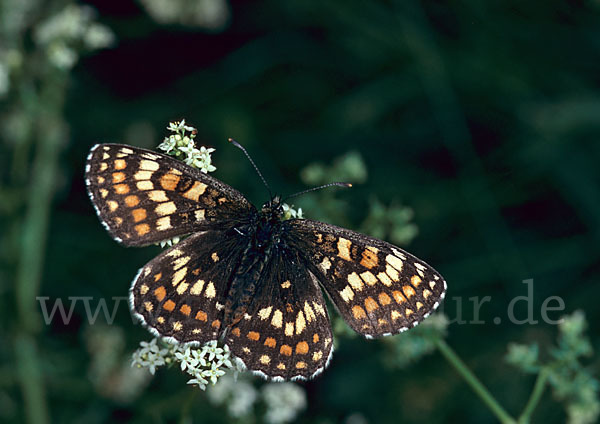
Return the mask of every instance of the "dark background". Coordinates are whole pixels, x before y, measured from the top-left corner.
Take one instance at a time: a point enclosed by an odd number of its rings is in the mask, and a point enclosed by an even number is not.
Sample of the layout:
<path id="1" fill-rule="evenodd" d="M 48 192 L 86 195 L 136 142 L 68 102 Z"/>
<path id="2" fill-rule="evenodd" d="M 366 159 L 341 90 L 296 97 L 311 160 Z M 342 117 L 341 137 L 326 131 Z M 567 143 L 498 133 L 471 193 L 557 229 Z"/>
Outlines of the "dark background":
<path id="1" fill-rule="evenodd" d="M 246 146 L 274 190 L 286 194 L 305 189 L 299 171 L 313 162 L 329 163 L 351 150 L 360 153 L 366 165 L 369 179 L 351 189 L 336 191 L 335 198 L 345 201 L 347 222 L 331 222 L 358 229 L 375 196 L 384 203 L 399 202 L 412 208 L 419 232 L 407 249 L 437 268 L 450 284 L 444 310 L 450 319 L 473 320 L 470 297 L 492 297 L 480 310 L 481 324 L 450 324 L 447 341 L 507 409 L 516 415 L 526 402 L 535 380 L 503 362 L 508 342 L 552 344 L 557 327 L 541 322 L 540 305 L 548 296 L 560 296 L 566 304 L 564 313 L 585 310 L 593 345 L 598 346 L 600 237 L 600 96 L 599 3 L 591 1 L 340 1 L 230 1 L 230 22 L 219 31 L 155 22 L 136 1 L 86 1 L 98 11 L 98 21 L 115 31 L 117 44 L 84 57 L 68 75 L 62 115 L 69 131 L 60 149 L 49 224 L 39 291 L 33 295 L 67 300 L 68 296 L 125 297 L 136 270 L 160 251 L 156 248 L 124 249 L 111 240 L 98 222 L 84 189 L 83 168 L 88 149 L 97 142 L 121 142 L 153 148 L 165 137 L 167 122 L 182 118 L 199 130 L 198 142 L 214 148 L 215 176 L 238 189 L 258 205 L 266 200 L 266 191 L 247 160 L 226 141 L 231 136 Z M 341 341 L 329 369 L 318 379 L 305 384 L 309 408 L 298 418 L 303 422 L 339 422 L 358 412 L 369 422 L 496 422 L 492 415 L 437 352 L 403 369 L 386 366 L 381 359 L 382 342 L 348 338 Z M 178 399 L 193 390 L 176 370 L 160 371 L 138 399 L 124 404 L 110 399 L 89 382 L 90 353 L 85 344 L 84 310 L 79 304 L 70 325 L 43 326 L 35 333 L 45 393 L 52 419 L 59 422 L 130 420 L 174 421 L 179 418 Z M 28 176 L 16 185 L 16 195 L 2 199 L 5 224 L 2 327 L 1 405 L 8 407 L 7 422 L 20 422 L 23 416 L 22 395 L 11 365 L 19 352 L 14 283 L 17 268 L 28 257 L 17 248 L 30 180 Z M 519 325 L 508 321 L 507 306 L 514 297 L 528 295 L 523 279 L 534 279 L 532 306 L 537 324 Z M 149 335 L 121 308 L 115 323 L 124 330 L 127 354 Z M 564 422 L 564 410 L 547 391 L 533 422 Z M 224 411 L 213 407 L 199 391 L 191 413 L 195 420 L 228 420 Z M 4 141 L 2 164 L 9 169 L 14 145 Z M 517 318 L 527 317 L 525 301 L 516 307 Z M 307 217 L 315 217 L 299 197 L 296 201 Z M 597 375 L 600 362 L 591 357 L 589 370 Z M 3 186 L 15 181 L 5 169 Z M 31 161 L 40 144 L 27 151 Z"/>

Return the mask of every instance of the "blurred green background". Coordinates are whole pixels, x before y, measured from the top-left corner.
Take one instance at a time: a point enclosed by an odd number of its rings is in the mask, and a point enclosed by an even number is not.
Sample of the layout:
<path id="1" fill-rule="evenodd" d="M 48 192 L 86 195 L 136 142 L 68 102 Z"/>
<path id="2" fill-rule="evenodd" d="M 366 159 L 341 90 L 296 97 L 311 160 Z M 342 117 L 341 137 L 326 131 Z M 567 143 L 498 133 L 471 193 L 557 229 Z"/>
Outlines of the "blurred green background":
<path id="1" fill-rule="evenodd" d="M 60 298 L 68 309 L 72 297 L 91 297 L 93 309 L 103 297 L 112 311 L 114 298 L 126 296 L 136 270 L 159 252 L 160 248 L 124 249 L 111 240 L 100 224 L 84 191 L 83 168 L 88 149 L 97 142 L 120 142 L 154 149 L 163 140 L 168 122 L 182 118 L 198 129 L 198 143 L 215 148 L 213 175 L 245 193 L 256 205 L 266 201 L 266 190 L 241 152 L 226 142 L 232 136 L 246 147 L 275 191 L 288 194 L 337 175 L 359 182 L 353 188 L 295 198 L 306 216 L 365 231 L 401 245 L 434 266 L 447 278 L 449 288 L 443 310 L 450 321 L 446 341 L 514 417 L 523 409 L 536 379 L 505 362 L 508 343 L 538 343 L 542 358 L 556 339 L 557 326 L 542 320 L 543 301 L 553 295 L 564 299 L 564 310 L 548 313 L 552 320 L 581 309 L 585 314 L 592 346 L 599 348 L 600 248 L 600 3 L 596 1 L 354 1 L 97 0 L 84 2 L 0 0 L 0 176 L 1 262 L 0 287 L 0 422 L 263 422 L 265 405 L 258 405 L 246 418 L 231 418 L 225 405 L 216 405 L 201 391 L 186 385 L 186 377 L 175 369 L 158 371 L 154 379 L 127 377 L 130 353 L 150 335 L 132 320 L 123 301 L 111 326 L 102 315 L 91 326 L 83 302 L 74 302 L 72 320 L 43 323 L 40 295 L 49 307 Z M 389 360 L 389 341 L 369 341 L 340 332 L 331 366 L 316 380 L 299 384 L 306 395 L 306 406 L 294 420 L 323 423 L 440 422 L 494 423 L 497 419 L 437 351 L 401 368 Z M 568 418 L 555 390 L 545 390 L 532 422 L 561 423 Z M 529 294 L 525 279 L 533 279 L 531 302 L 515 302 L 515 317 L 525 319 L 530 307 L 537 324 L 511 322 L 507 311 L 512 299 Z M 597 355 L 583 359 L 586 373 L 597 378 L 600 366 Z M 490 296 L 476 315 L 472 303 Z M 257 379 L 247 379 L 257 389 L 265 383 Z"/>

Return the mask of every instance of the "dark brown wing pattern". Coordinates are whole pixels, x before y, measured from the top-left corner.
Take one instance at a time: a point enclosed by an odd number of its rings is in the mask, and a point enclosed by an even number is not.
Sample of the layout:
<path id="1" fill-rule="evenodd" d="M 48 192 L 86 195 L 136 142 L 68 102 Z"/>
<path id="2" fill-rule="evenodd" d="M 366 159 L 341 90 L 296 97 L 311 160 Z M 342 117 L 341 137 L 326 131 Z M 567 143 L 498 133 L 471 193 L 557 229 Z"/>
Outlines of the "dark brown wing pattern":
<path id="1" fill-rule="evenodd" d="M 243 361 L 247 368 L 263 377 L 281 381 L 312 378 L 322 372 L 327 365 L 333 351 L 333 344 L 331 326 L 325 302 L 318 284 L 302 264 L 300 252 L 291 250 L 284 250 L 273 254 L 258 285 L 258 290 L 254 297 L 244 318 L 234 325 L 226 337 L 226 341 L 235 355 Z"/>
<path id="2" fill-rule="evenodd" d="M 85 179 L 89 195 L 101 221 L 115 240 L 127 246 L 137 246 L 150 244 L 209 228 L 212 223 L 245 216 L 254 208 L 243 195 L 229 186 L 170 156 L 136 147 L 116 144 L 101 144 L 93 147 L 87 159 Z"/>
<path id="3" fill-rule="evenodd" d="M 417 325 L 438 307 L 445 295 L 446 283 L 442 276 L 429 265 L 398 247 L 377 239 L 362 234 L 321 222 L 305 219 L 287 221 L 295 244 L 304 251 L 308 265 L 328 294 L 344 319 L 354 330 L 368 338 L 384 336 L 402 332 Z"/>
<path id="4" fill-rule="evenodd" d="M 226 237 L 222 231 L 209 231 L 202 233 L 196 233 L 169 249 L 164 251 L 141 269 L 132 284 L 130 292 L 130 305 L 136 316 L 157 336 L 171 338 L 178 342 L 189 343 L 203 343 L 218 339 L 223 330 L 222 325 L 224 310 L 229 282 L 243 251 L 236 243 L 236 238 Z"/>

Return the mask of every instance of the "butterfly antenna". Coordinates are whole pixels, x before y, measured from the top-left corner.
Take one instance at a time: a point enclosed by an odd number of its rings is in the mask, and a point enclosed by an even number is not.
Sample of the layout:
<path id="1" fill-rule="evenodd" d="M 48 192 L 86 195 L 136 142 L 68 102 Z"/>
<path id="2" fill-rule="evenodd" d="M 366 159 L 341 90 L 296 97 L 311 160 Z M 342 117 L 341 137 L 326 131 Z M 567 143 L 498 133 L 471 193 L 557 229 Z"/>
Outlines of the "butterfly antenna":
<path id="1" fill-rule="evenodd" d="M 291 198 L 299 196 L 307 193 L 326 188 L 334 186 L 336 186 L 348 188 L 352 187 L 352 183 L 340 182 L 332 182 L 334 183 L 330 183 L 316 187 L 311 188 L 285 197 L 282 201 L 282 202 Z"/>
<path id="2" fill-rule="evenodd" d="M 229 137 L 228 141 L 241 150 L 242 150 L 245 155 L 250 162 L 261 179 L 263 183 L 269 192 L 270 198 L 273 198 L 272 192 L 269 185 L 268 184 L 259 169 L 246 150 L 243 146 L 233 139 Z"/>

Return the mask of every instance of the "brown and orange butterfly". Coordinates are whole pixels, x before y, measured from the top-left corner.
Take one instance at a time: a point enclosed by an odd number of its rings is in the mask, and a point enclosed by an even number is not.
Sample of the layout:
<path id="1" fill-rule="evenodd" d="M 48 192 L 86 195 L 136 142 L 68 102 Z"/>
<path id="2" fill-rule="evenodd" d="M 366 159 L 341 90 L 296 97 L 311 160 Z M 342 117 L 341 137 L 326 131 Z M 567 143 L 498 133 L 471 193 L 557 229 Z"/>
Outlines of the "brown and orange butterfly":
<path id="1" fill-rule="evenodd" d="M 415 326 L 436 309 L 445 295 L 446 283 L 440 274 L 427 264 L 392 244 L 346 229 L 307 219 L 282 220 L 283 208 L 279 197 L 273 197 L 258 210 L 238 191 L 218 180 L 167 155 L 130 146 L 115 144 L 101 144 L 93 147 L 87 159 L 85 179 L 90 197 L 101 221 L 113 238 L 124 246 L 142 246 L 189 234 L 188 238 L 166 250 L 140 269 L 130 288 L 130 303 L 135 314 L 154 334 L 182 343 L 201 343 L 221 339 L 249 370 L 266 378 L 277 380 L 309 379 L 321 373 L 328 364 L 333 350 L 331 325 L 322 290 L 327 294 L 345 321 L 357 332 L 368 338 L 397 334 Z"/>

